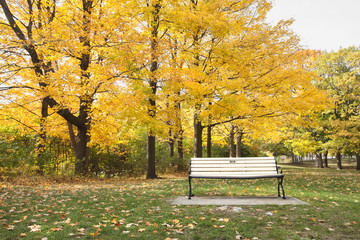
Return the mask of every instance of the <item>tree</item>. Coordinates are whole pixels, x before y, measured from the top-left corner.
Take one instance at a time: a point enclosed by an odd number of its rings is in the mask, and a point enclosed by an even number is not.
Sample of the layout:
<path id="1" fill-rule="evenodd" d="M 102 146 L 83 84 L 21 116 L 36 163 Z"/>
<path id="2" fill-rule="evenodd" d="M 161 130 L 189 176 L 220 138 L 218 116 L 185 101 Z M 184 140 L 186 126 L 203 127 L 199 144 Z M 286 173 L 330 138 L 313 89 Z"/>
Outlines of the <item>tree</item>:
<path id="1" fill-rule="evenodd" d="M 194 140 L 195 156 L 202 157 L 202 134 L 204 129 L 240 119 L 256 119 L 264 117 L 274 117 L 286 114 L 299 114 L 308 110 L 307 105 L 321 99 L 321 93 L 310 83 L 314 75 L 305 68 L 313 53 L 309 51 L 301 51 L 298 39 L 289 29 L 290 21 L 282 21 L 274 26 L 267 25 L 265 21 L 267 12 L 271 7 L 268 1 L 224 1 L 218 2 L 190 1 L 188 5 L 183 6 L 186 17 L 190 19 L 186 25 L 180 15 L 178 19 L 182 22 L 177 23 L 184 33 L 191 40 L 187 49 L 183 51 L 187 54 L 188 80 L 184 84 L 187 100 L 194 104 Z M 213 122 L 208 123 L 210 115 Z M 217 22 L 213 19 L 222 19 Z"/>
<path id="2" fill-rule="evenodd" d="M 8 48 L 22 53 L 18 55 L 11 54 L 12 59 L 8 59 L 14 73 L 6 83 L 8 88 L 24 89 L 29 88 L 36 90 L 31 93 L 43 100 L 43 107 L 48 106 L 57 114 L 61 116 L 64 120 L 77 127 L 75 174 L 86 174 L 88 169 L 89 151 L 94 105 L 98 99 L 98 95 L 115 92 L 119 89 L 119 78 L 125 73 L 128 66 L 126 59 L 117 57 L 117 55 L 124 56 L 127 50 L 124 44 L 118 44 L 124 42 L 124 37 L 132 36 L 128 26 L 128 21 L 124 21 L 126 13 L 121 12 L 126 9 L 126 5 L 115 1 L 101 1 L 97 4 L 92 0 L 58 2 L 54 1 L 20 1 L 11 4 L 11 10 L 6 0 L 1 0 L 0 4 L 5 18 L 1 24 L 5 37 L 2 38 L 2 44 Z M 21 59 L 26 63 L 24 67 L 20 67 L 13 63 Z M 20 77 L 24 82 L 17 81 Z M 24 78 L 25 74 L 31 73 Z M 41 23 L 47 21 L 46 25 Z"/>
<path id="3" fill-rule="evenodd" d="M 350 47 L 345 49 L 341 49 L 337 52 L 324 53 L 317 59 L 316 66 L 317 73 L 323 78 L 317 83 L 318 88 L 327 91 L 331 97 L 333 102 L 333 108 L 329 110 L 326 114 L 328 117 L 325 122 L 327 130 L 327 134 L 330 139 L 327 143 L 327 146 L 331 152 L 336 153 L 337 165 L 337 169 L 342 169 L 341 154 L 345 150 L 354 152 L 357 156 L 359 152 L 356 144 L 358 136 L 358 120 L 360 113 L 358 108 L 360 101 L 359 95 L 360 93 L 360 80 L 359 76 L 360 72 L 360 61 L 359 63 L 360 50 L 355 47 Z M 349 144 L 350 139 L 354 144 Z"/>

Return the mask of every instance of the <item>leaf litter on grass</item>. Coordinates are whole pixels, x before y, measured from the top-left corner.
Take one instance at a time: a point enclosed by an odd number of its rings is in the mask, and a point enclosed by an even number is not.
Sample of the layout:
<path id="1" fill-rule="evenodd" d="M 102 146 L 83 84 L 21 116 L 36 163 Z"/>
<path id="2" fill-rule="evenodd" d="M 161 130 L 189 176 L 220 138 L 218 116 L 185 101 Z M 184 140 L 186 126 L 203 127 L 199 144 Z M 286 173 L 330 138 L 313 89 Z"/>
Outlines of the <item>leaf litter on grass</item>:
<path id="1" fill-rule="evenodd" d="M 358 178 L 350 180 L 345 175 L 341 178 L 336 174 L 336 181 L 331 181 L 331 176 L 321 176 L 320 180 L 317 175 L 305 173 L 287 177 L 288 191 L 297 197 L 310 202 L 311 206 L 288 207 L 284 206 L 235 207 L 193 206 L 172 206 L 165 201 L 179 192 L 186 194 L 186 180 L 162 180 L 125 182 L 110 182 L 96 181 L 91 183 L 61 184 L 41 184 L 37 186 L 3 185 L 0 191 L 1 204 L 0 211 L 1 234 L 6 234 L 4 239 L 18 239 L 21 233 L 32 239 L 58 239 L 93 238 L 97 239 L 132 238 L 146 239 L 152 236 L 157 239 L 187 239 L 191 236 L 201 238 L 207 235 L 212 239 L 221 236 L 225 239 L 237 238 L 248 239 L 256 237 L 260 239 L 273 238 L 281 239 L 285 234 L 294 239 L 307 238 L 319 238 L 326 239 L 332 236 L 342 237 L 346 235 L 349 239 L 359 233 L 358 214 L 353 209 L 359 198 L 359 192 L 355 186 L 359 183 Z M 256 181 L 252 187 L 248 181 L 243 186 L 247 187 L 249 192 L 260 192 L 255 188 L 262 184 L 262 188 L 269 189 L 266 182 Z M 216 182 L 207 182 L 199 186 L 205 194 L 209 184 L 216 184 Z M 345 215 L 333 220 L 329 217 L 346 211 Z M 215 193 L 227 195 L 224 187 Z M 210 192 L 214 189 L 214 185 L 209 187 Z M 233 182 L 242 186 L 241 182 Z M 347 198 L 342 197 L 347 193 Z M 241 190 L 238 194 L 243 194 Z"/>

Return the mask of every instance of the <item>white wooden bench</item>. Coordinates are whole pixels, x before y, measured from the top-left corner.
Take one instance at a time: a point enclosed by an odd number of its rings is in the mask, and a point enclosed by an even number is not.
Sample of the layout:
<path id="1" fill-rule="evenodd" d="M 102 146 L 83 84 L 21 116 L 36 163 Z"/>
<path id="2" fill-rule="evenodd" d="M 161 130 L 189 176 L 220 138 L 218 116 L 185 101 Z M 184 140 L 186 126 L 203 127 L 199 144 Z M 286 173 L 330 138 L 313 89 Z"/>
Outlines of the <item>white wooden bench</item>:
<path id="1" fill-rule="evenodd" d="M 271 178 L 277 178 L 278 182 L 278 195 L 280 198 L 280 186 L 282 190 L 282 198 L 285 199 L 285 195 L 283 185 L 283 180 L 284 176 L 282 172 L 282 168 L 279 166 L 277 166 L 277 160 L 273 157 L 244 157 L 240 158 L 193 158 L 190 160 L 189 177 L 189 200 L 192 196 L 191 178 L 201 178 L 224 179 L 248 179 Z"/>

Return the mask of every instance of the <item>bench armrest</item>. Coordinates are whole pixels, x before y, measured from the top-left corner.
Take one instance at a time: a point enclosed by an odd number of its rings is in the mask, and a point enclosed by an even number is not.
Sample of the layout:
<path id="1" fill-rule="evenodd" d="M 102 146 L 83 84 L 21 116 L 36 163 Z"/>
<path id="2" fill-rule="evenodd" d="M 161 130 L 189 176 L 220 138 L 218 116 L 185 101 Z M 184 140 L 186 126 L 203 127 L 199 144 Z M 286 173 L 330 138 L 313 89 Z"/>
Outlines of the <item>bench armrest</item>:
<path id="1" fill-rule="evenodd" d="M 281 173 L 282 175 L 283 171 L 281 166 L 277 166 L 277 169 L 278 173 Z M 279 171 L 280 168 L 280 172 Z"/>

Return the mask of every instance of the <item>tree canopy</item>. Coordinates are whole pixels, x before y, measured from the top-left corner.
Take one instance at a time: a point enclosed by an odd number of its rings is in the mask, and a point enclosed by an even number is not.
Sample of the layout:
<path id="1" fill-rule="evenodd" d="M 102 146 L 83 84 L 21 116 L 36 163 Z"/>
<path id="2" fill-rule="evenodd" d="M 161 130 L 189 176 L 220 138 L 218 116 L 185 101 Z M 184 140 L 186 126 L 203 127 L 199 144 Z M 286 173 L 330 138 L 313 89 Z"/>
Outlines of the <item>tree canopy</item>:
<path id="1" fill-rule="evenodd" d="M 236 1 L 232 0 L 210 1 L 196 0 L 176 1 L 170 0 L 124 1 L 102 0 L 34 1 L 12 1 L 0 0 L 1 9 L 0 18 L 0 63 L 1 117 L 4 124 L 16 125 L 22 132 L 34 132 L 39 137 L 38 152 L 40 160 L 49 136 L 56 136 L 72 143 L 76 154 L 75 174 L 86 174 L 89 168 L 89 146 L 96 146 L 103 149 L 115 147 L 134 139 L 138 129 L 145 128 L 147 137 L 148 178 L 156 177 L 155 156 L 156 138 L 174 144 L 176 140 L 181 151 L 184 137 L 194 139 L 194 151 L 196 156 L 202 156 L 203 129 L 224 126 L 230 122 L 255 132 L 257 137 L 268 137 L 270 132 L 283 125 L 298 123 L 303 116 L 309 116 L 322 110 L 327 102 L 326 87 L 316 88 L 313 84 L 318 75 L 310 69 L 317 52 L 303 49 L 299 42 L 299 38 L 291 29 L 292 20 L 283 20 L 274 25 L 267 23 L 266 16 L 271 7 L 271 1 L 263 0 Z"/>

